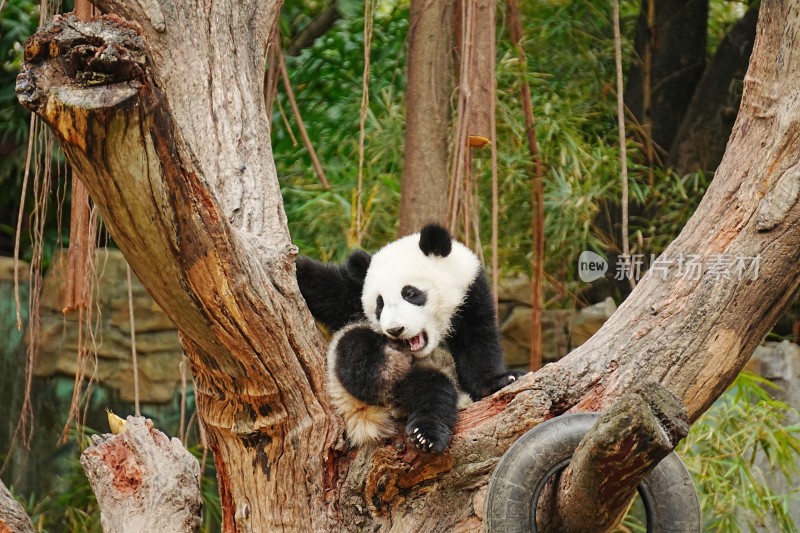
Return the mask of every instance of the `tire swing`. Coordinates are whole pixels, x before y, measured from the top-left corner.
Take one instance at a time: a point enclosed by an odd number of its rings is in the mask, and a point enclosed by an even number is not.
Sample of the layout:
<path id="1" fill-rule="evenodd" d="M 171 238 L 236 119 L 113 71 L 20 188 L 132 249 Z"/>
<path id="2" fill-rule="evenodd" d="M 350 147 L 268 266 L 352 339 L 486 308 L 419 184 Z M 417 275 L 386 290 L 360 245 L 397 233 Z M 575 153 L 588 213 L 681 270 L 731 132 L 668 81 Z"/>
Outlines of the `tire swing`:
<path id="1" fill-rule="evenodd" d="M 508 449 L 501 459 L 491 478 L 485 502 L 484 522 L 486 531 L 491 533 L 510 532 L 536 532 L 536 504 L 547 481 L 554 475 L 566 467 L 578 445 L 600 416 L 596 413 L 578 413 L 556 417 L 527 432 Z M 637 489 L 644 504 L 648 533 L 696 533 L 702 531 L 699 504 L 692 480 L 684 465 L 675 453 L 670 453 L 640 482 Z"/>

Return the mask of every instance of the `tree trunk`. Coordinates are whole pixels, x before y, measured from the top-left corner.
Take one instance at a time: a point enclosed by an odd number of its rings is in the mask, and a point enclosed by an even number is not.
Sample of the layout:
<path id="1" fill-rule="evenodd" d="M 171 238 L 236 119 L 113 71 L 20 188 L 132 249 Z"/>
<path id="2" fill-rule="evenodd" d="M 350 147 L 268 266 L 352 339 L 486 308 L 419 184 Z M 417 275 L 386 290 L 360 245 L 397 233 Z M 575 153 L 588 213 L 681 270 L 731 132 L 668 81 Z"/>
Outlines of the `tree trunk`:
<path id="1" fill-rule="evenodd" d="M 67 158 L 79 172 L 112 235 L 141 280 L 178 327 L 197 382 L 198 414 L 208 433 L 218 470 L 225 531 L 386 531 L 473 531 L 480 527 L 485 486 L 500 456 L 524 431 L 567 410 L 603 410 L 639 382 L 655 380 L 684 402 L 690 420 L 694 420 L 725 390 L 769 328 L 800 292 L 800 121 L 800 63 L 788 60 L 800 45 L 800 4 L 767 0 L 762 5 L 757 39 L 744 89 L 742 107 L 724 159 L 696 214 L 661 258 L 676 262 L 644 279 L 598 334 L 570 355 L 463 411 L 448 453 L 419 457 L 400 435 L 387 445 L 348 451 L 342 448 L 341 427 L 331 412 L 325 389 L 323 347 L 297 289 L 292 263 L 295 250 L 290 243 L 272 161 L 262 87 L 266 39 L 279 2 L 213 3 L 208 12 L 167 2 L 98 2 L 140 26 L 110 16 L 86 24 L 69 17 L 54 18 L 26 45 L 25 64 L 17 86 L 20 101 L 41 116 L 58 135 Z M 759 273 L 741 277 L 720 274 L 720 259 L 759 258 Z M 696 254 L 709 262 L 695 280 L 679 260 Z"/>
<path id="2" fill-rule="evenodd" d="M 755 5 L 748 10 L 740 21 L 732 27 L 721 42 L 713 59 L 704 73 L 696 89 L 669 153 L 668 163 L 679 175 L 699 170 L 713 172 L 719 164 L 725 152 L 726 143 L 733 127 L 742 94 L 742 85 L 755 38 L 759 7 Z"/>
<path id="3" fill-rule="evenodd" d="M 648 16 L 649 0 L 643 0 L 638 21 L 635 42 L 636 58 L 631 65 L 625 92 L 625 102 L 639 124 L 650 128 L 653 142 L 665 151 L 671 146 L 696 86 L 702 76 L 705 62 L 708 13 L 708 0 L 660 0 L 655 3 L 654 25 L 648 28 Z M 649 88 L 646 83 L 649 78 Z"/>
<path id="4" fill-rule="evenodd" d="M 449 133 L 451 124 L 450 100 L 454 85 L 452 67 L 453 39 L 453 3 L 447 0 L 411 0 L 407 60 L 408 78 L 406 90 L 407 116 L 406 127 L 400 215 L 398 234 L 402 236 L 419 231 L 426 223 L 433 222 L 445 223 L 447 218 Z"/>
<path id="5" fill-rule="evenodd" d="M 101 509 L 101 522 L 104 533 L 134 533 L 146 531 L 181 533 L 194 533 L 201 523 L 200 464 L 177 438 L 170 439 L 160 431 L 154 428 L 151 421 L 142 417 L 129 416 L 120 434 L 92 435 L 92 443 L 81 455 L 81 461 Z"/>
<path id="6" fill-rule="evenodd" d="M 110 15 L 85 24 L 72 16 L 56 17 L 27 43 L 28 68 L 19 80 L 20 100 L 39 113 L 57 131 L 66 156 L 85 183 L 108 228 L 134 271 L 178 328 L 195 377 L 197 405 L 217 465 L 225 531 L 319 530 L 331 529 L 325 511 L 331 449 L 340 431 L 329 409 L 324 383 L 323 347 L 300 297 L 293 274 L 294 247 L 290 243 L 272 158 L 262 88 L 266 39 L 277 12 L 277 3 L 255 2 L 251 5 L 215 3 L 211 13 L 171 3 L 147 3 L 145 12 L 133 3 L 101 4 L 101 8 L 141 22 L 141 29 Z M 65 52 L 62 58 L 54 57 L 54 42 Z"/>

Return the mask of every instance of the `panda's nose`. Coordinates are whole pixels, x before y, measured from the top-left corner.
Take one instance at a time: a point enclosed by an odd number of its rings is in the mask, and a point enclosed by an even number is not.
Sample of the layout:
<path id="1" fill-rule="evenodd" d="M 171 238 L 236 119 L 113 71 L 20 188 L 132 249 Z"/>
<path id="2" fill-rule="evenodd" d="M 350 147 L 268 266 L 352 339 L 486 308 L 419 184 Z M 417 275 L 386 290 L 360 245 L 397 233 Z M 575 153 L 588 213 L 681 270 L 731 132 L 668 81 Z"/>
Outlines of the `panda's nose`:
<path id="1" fill-rule="evenodd" d="M 402 327 L 396 327 L 387 329 L 387 334 L 393 337 L 397 338 L 403 333 L 404 329 L 404 327 L 400 326 Z"/>

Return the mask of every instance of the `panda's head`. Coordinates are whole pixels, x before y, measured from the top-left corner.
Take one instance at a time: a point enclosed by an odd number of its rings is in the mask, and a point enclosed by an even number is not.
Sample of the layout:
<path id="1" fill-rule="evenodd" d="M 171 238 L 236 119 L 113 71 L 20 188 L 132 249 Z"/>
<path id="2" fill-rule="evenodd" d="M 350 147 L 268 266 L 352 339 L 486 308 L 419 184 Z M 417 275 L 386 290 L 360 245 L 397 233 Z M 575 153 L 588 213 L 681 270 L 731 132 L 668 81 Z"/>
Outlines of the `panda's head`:
<path id="1" fill-rule="evenodd" d="M 377 332 L 405 343 L 408 349 L 417 355 L 429 355 L 444 339 L 450 330 L 452 318 L 463 301 L 480 270 L 480 262 L 472 252 L 459 242 L 453 241 L 446 229 L 436 225 L 428 225 L 419 233 L 402 238 L 387 245 L 374 254 L 368 268 L 362 294 L 362 306 L 372 328 Z"/>

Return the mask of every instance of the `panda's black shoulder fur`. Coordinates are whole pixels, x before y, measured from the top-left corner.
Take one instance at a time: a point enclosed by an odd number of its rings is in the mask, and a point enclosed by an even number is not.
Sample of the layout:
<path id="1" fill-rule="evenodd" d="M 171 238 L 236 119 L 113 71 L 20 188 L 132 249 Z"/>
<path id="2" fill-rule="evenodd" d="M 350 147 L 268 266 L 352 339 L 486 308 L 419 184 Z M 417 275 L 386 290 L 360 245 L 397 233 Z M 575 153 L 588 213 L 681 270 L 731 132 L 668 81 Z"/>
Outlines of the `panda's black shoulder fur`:
<path id="1" fill-rule="evenodd" d="M 460 385 L 475 401 L 498 390 L 512 381 L 509 376 L 519 376 L 519 372 L 507 372 L 503 357 L 494 298 L 484 270 L 482 267 L 467 291 L 463 302 L 452 319 L 450 333 L 445 339 L 448 349 L 453 356 Z"/>
<path id="2" fill-rule="evenodd" d="M 348 324 L 365 319 L 361 299 L 364 281 L 372 257 L 364 250 L 355 250 L 342 265 L 328 264 L 303 256 L 298 256 L 296 262 L 296 275 L 301 293 L 305 299 L 313 317 L 333 331 L 339 330 Z"/>

